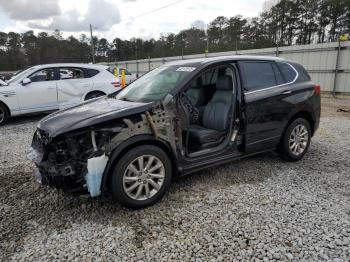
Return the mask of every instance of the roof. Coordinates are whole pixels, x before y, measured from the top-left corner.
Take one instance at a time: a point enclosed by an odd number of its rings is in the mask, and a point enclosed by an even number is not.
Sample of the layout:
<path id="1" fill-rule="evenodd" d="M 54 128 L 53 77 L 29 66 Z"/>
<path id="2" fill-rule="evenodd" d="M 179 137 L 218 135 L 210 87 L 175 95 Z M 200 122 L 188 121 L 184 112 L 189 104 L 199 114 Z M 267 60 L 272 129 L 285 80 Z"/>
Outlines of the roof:
<path id="1" fill-rule="evenodd" d="M 45 64 L 33 66 L 38 68 L 55 67 L 81 67 L 95 69 L 107 68 L 108 66 L 97 64 L 93 64 L 75 63 L 54 63 L 50 64 Z"/>
<path id="2" fill-rule="evenodd" d="M 167 65 L 175 65 L 196 64 L 203 64 L 219 62 L 231 61 L 246 60 L 250 60 L 271 61 L 285 61 L 284 59 L 279 57 L 265 56 L 258 56 L 238 55 L 234 55 L 232 56 L 221 56 L 209 58 L 201 58 L 184 60 L 180 60 L 172 62 L 167 63 Z"/>

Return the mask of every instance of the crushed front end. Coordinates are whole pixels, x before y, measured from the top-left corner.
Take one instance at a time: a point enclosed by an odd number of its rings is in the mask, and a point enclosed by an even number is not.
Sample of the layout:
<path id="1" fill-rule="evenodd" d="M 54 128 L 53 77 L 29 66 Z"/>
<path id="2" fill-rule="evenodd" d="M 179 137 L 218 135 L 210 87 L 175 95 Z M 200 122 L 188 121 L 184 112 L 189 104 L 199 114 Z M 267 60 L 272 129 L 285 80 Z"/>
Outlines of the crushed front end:
<path id="1" fill-rule="evenodd" d="M 28 154 L 28 158 L 33 161 L 38 169 L 36 175 L 38 182 L 44 185 L 47 185 L 61 189 L 67 192 L 78 193 L 87 193 L 87 187 L 85 177 L 88 171 L 87 166 L 88 160 L 103 154 L 103 146 L 108 136 L 103 132 L 95 134 L 95 131 L 85 132 L 87 131 L 69 133 L 52 138 L 43 130 L 37 129 L 34 135 L 31 147 Z"/>
<path id="2" fill-rule="evenodd" d="M 173 151 L 181 150 L 181 132 L 175 132 L 177 125 L 175 119 L 174 109 L 161 105 L 156 105 L 151 110 L 141 113 L 133 114 L 123 118 L 115 119 L 100 123 L 97 125 L 89 126 L 52 137 L 46 132 L 39 127 L 34 135 L 31 147 L 28 154 L 28 158 L 34 162 L 38 170 L 36 175 L 39 182 L 44 185 L 48 185 L 69 192 L 83 194 L 89 193 L 93 197 L 97 196 L 104 190 L 101 187 L 101 182 L 107 163 L 114 151 L 119 145 L 133 136 L 144 135 L 151 135 L 169 144 Z"/>

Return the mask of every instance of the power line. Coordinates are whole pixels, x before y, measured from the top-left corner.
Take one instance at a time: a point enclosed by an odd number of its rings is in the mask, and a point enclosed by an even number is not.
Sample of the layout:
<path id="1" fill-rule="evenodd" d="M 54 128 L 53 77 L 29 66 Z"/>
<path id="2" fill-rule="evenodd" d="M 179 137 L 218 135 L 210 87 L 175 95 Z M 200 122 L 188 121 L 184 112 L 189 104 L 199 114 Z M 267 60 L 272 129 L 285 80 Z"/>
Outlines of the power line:
<path id="1" fill-rule="evenodd" d="M 186 1 L 184 0 L 180 0 L 175 2 L 174 2 L 159 8 L 143 13 L 138 15 L 134 17 L 132 17 L 126 20 L 132 20 L 148 15 L 153 13 L 167 8 L 180 3 L 181 2 Z"/>

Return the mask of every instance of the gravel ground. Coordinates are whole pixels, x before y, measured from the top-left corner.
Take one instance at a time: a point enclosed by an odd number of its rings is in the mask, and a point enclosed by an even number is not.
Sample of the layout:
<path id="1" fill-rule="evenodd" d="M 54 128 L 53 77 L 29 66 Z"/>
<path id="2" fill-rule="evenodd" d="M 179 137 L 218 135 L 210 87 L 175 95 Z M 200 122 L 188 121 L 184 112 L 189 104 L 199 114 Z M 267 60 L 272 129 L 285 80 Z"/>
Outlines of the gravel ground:
<path id="1" fill-rule="evenodd" d="M 169 194 L 157 205 L 141 210 L 134 211 L 123 208 L 105 199 L 88 199 L 67 195 L 54 189 L 38 186 L 32 177 L 33 166 L 26 158 L 26 152 L 37 122 L 41 116 L 12 119 L 7 126 L 0 128 L 0 260 L 32 261 L 60 259 L 79 260 L 119 260 L 131 261 L 168 260 L 197 261 L 258 260 L 350 261 L 350 113 L 335 113 L 338 107 L 350 109 L 350 100 L 338 100 L 324 99 L 321 126 L 313 141 L 309 152 L 300 163 L 284 163 L 273 152 L 203 171 L 181 179 L 174 184 Z"/>

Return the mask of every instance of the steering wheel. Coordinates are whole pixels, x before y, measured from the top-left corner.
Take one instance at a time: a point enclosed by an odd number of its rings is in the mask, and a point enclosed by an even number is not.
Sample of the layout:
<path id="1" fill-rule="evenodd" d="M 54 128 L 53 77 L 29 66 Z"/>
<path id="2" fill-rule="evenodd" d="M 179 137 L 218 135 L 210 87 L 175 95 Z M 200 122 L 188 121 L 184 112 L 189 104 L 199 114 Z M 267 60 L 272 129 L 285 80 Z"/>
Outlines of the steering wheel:
<path id="1" fill-rule="evenodd" d="M 185 107 L 188 111 L 190 115 L 190 123 L 196 123 L 198 121 L 199 117 L 199 112 L 198 108 L 195 107 L 192 102 L 188 95 L 184 92 L 182 94 L 182 102 Z"/>

